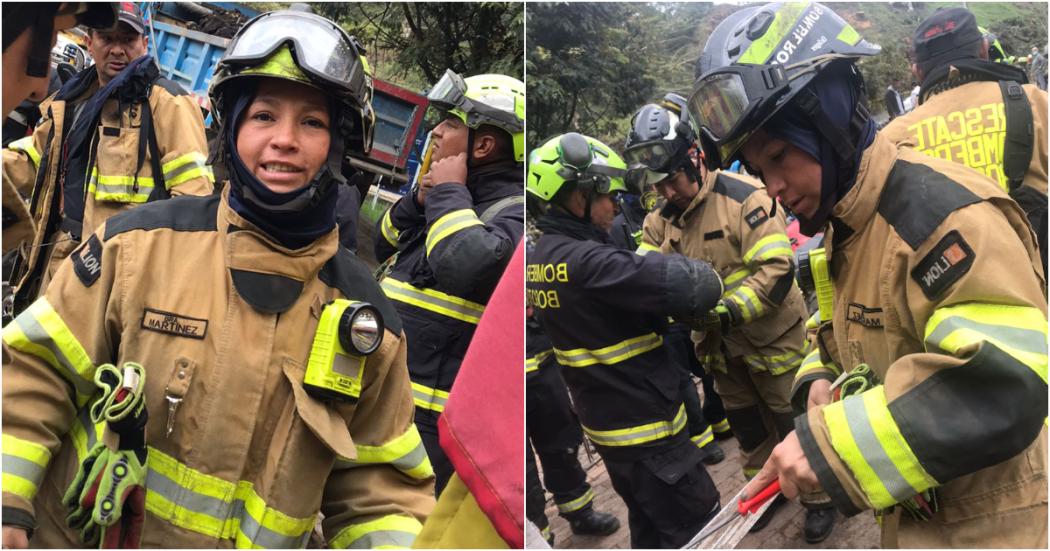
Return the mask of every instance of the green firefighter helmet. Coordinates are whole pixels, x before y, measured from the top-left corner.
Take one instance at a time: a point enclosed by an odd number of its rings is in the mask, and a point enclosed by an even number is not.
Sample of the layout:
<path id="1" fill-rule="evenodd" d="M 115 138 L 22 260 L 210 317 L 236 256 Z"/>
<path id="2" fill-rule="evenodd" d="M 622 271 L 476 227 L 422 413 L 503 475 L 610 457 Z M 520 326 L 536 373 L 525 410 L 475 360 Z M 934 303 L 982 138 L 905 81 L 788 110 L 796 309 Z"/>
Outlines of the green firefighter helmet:
<path id="1" fill-rule="evenodd" d="M 583 191 L 603 194 L 627 191 L 624 181 L 627 167 L 622 158 L 608 146 L 596 139 L 573 132 L 554 137 L 539 147 L 530 152 L 526 188 L 529 193 L 548 203 L 559 192 L 566 183 L 572 183 Z"/>
<path id="2" fill-rule="evenodd" d="M 485 74 L 464 78 L 449 68 L 428 94 L 428 100 L 437 107 L 444 110 L 462 120 L 468 127 L 476 129 L 484 123 L 502 129 L 512 137 L 515 161 L 521 163 L 525 157 L 524 134 L 525 112 L 525 86 L 523 82 L 512 77 L 500 74 Z"/>

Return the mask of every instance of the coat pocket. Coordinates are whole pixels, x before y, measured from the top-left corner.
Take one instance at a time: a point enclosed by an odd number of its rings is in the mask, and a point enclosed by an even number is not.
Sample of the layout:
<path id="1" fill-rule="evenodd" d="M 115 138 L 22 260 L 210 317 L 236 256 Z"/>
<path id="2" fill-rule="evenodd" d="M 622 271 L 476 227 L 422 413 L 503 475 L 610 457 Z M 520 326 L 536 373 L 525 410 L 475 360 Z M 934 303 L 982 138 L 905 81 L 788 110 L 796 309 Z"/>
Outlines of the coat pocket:
<path id="1" fill-rule="evenodd" d="M 349 431 L 348 420 L 344 413 L 315 399 L 308 394 L 303 386 L 304 368 L 301 364 L 287 357 L 283 363 L 283 371 L 292 389 L 295 406 L 295 411 L 298 417 L 314 436 L 327 448 L 339 457 L 350 459 L 356 458 L 356 448 Z"/>

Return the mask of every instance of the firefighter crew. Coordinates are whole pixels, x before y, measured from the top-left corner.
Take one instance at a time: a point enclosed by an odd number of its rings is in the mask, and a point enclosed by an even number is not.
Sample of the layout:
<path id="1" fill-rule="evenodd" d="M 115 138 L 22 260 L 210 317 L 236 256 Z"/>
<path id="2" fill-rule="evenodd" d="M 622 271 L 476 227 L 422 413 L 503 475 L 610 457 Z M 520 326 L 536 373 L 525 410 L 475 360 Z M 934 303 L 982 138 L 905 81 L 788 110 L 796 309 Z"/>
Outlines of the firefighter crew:
<path id="1" fill-rule="evenodd" d="M 3 112 L 6 126 L 8 116 L 24 99 L 39 103 L 46 96 L 49 84 L 50 52 L 56 41 L 57 32 L 79 24 L 106 29 L 116 24 L 117 3 L 67 3 L 63 5 L 55 3 L 37 4 L 25 2 L 11 2 L 3 5 Z M 3 213 L 2 226 L 4 255 L 22 241 L 32 240 L 34 229 L 26 203 L 4 169 L 3 176 Z M 29 193 L 28 188 L 21 191 Z"/>
<path id="2" fill-rule="evenodd" d="M 830 317 L 817 329 L 821 363 L 846 373 L 842 381 L 809 384 L 809 397 L 824 393 L 802 417 L 747 488 L 749 497 L 778 477 L 785 496 L 822 488 L 840 511 L 850 516 L 868 508 L 880 511 L 884 547 L 1004 547 L 1047 548 L 1047 383 L 1047 304 L 1035 237 L 1022 211 L 994 181 L 966 167 L 898 146 L 877 130 L 863 102 L 864 85 L 854 60 L 880 52 L 828 7 L 818 4 L 770 4 L 753 8 L 738 29 L 764 29 L 755 33 L 737 32 L 721 43 L 708 43 L 704 55 L 722 60 L 695 82 L 689 105 L 711 168 L 724 167 L 739 157 L 765 183 L 767 192 L 798 215 L 807 234 L 824 229 L 828 291 L 833 291 Z M 803 41 L 788 50 L 776 47 L 803 31 Z M 773 19 L 786 24 L 762 26 Z"/>
<path id="3" fill-rule="evenodd" d="M 355 40 L 328 19 L 295 10 L 264 13 L 241 27 L 218 65 L 208 93 L 220 123 L 220 158 L 231 168 L 222 196 L 176 198 L 118 214 L 102 224 L 60 268 L 47 292 L 3 330 L 3 516 L 5 544 L 10 531 L 29 531 L 33 547 L 78 548 L 80 534 L 67 528 L 62 499 L 80 463 L 108 438 L 88 417 L 95 390 L 92 380 L 101 365 L 134 362 L 144 367 L 147 463 L 131 466 L 145 489 L 141 547 L 304 547 L 321 512 L 324 537 L 332 548 L 410 545 L 434 503 L 432 470 L 414 424 L 404 336 L 397 313 L 363 264 L 339 245 L 334 216 L 343 149 L 369 150 L 374 122 L 370 71 Z"/>
<path id="4" fill-rule="evenodd" d="M 606 536 L 616 532 L 621 525 L 615 516 L 594 510 L 594 492 L 578 459 L 578 452 L 583 436 L 550 342 L 533 316 L 533 308 L 527 306 L 525 360 L 527 453 L 526 496 L 526 515 L 541 531 L 544 537 L 553 546 L 553 535 L 544 511 L 546 501 L 544 486 L 552 493 L 559 513 L 569 524 L 573 534 Z M 542 466 L 544 485 L 541 486 L 533 455 L 534 450 Z"/>
<path id="5" fill-rule="evenodd" d="M 692 375 L 697 374 L 699 378 L 706 374 L 696 357 L 690 337 L 691 331 L 689 326 L 681 322 L 672 322 L 663 336 L 664 342 L 677 366 L 681 368 L 681 392 L 687 415 L 690 438 L 705 454 L 704 462 L 709 465 L 721 462 L 726 457 L 715 439 L 712 423 L 707 420 Z M 660 118 L 666 119 L 666 113 L 671 113 L 672 108 L 649 104 L 642 107 L 632 118 L 632 129 L 627 142 L 629 146 L 640 134 L 649 132 L 653 126 L 661 123 Z M 637 232 L 637 242 L 632 241 L 630 249 L 642 254 L 648 253 L 651 249 L 649 245 L 643 246 L 644 215 L 642 217 L 642 225 Z M 630 186 L 648 193 L 657 194 L 652 185 L 639 181 Z M 664 104 L 670 104 L 669 98 L 681 98 L 674 94 L 668 94 L 664 100 Z M 616 225 L 614 220 L 613 242 L 617 243 L 615 237 Z M 708 403 L 712 401 L 711 396 L 706 396 Z M 681 99 L 683 109 L 685 99 Z M 719 400 L 716 393 L 714 399 Z M 724 421 L 724 415 L 720 420 Z"/>
<path id="6" fill-rule="evenodd" d="M 623 152 L 630 168 L 630 179 L 654 185 L 667 202 L 662 209 L 646 218 L 642 248 L 663 253 L 678 253 L 710 263 L 726 284 L 722 299 L 693 335 L 699 362 L 715 376 L 715 388 L 722 400 L 744 458 L 743 471 L 746 478 L 755 476 L 776 443 L 793 429 L 789 386 L 803 357 L 805 306 L 794 279 L 793 255 L 785 231 L 784 214 L 774 212 L 759 183 L 745 176 L 700 171 L 690 153 L 695 138 L 690 124 L 662 107 L 651 105 L 641 109 Z M 778 500 L 755 526 L 756 531 L 766 526 L 783 500 Z"/>
<path id="7" fill-rule="evenodd" d="M 708 264 L 678 255 L 639 255 L 612 246 L 608 233 L 616 211 L 612 193 L 624 190 L 624 162 L 606 145 L 573 132 L 552 139 L 530 153 L 526 191 L 551 204 L 548 213 L 536 222 L 542 233 L 526 266 L 526 297 L 552 344 L 555 358 L 561 366 L 583 429 L 602 457 L 613 487 L 627 505 L 632 548 L 677 548 L 687 542 L 719 509 L 718 491 L 702 463 L 703 454 L 687 437 L 685 412 L 680 393 L 680 370 L 674 366 L 660 334 L 666 330 L 668 316 L 695 318 L 713 308 L 722 290 L 721 281 Z"/>
<path id="8" fill-rule="evenodd" d="M 524 159 L 524 83 L 506 75 L 488 74 L 464 78 L 449 69 L 428 95 L 431 105 L 443 110 L 446 118 L 430 133 L 429 170 L 422 178 L 420 187 L 393 204 L 376 225 L 375 256 L 381 263 L 397 253 L 391 272 L 382 281 L 382 287 L 403 318 L 409 343 L 408 361 L 416 409 L 416 420 L 436 471 L 439 495 L 453 470 L 438 442 L 437 421 L 484 307 L 524 230 L 522 163 Z"/>
<path id="9" fill-rule="evenodd" d="M 918 25 L 913 38 L 915 57 L 911 70 L 922 83 L 918 107 L 906 116 L 887 125 L 883 131 L 891 141 L 907 144 L 926 154 L 966 165 L 992 178 L 1021 205 L 1037 234 L 1045 274 L 1047 264 L 1047 190 L 1048 163 L 1047 154 L 1047 93 L 1034 84 L 1026 84 L 1027 78 L 1022 69 L 990 61 L 988 57 L 989 47 L 978 27 L 973 13 L 964 8 L 951 8 L 938 11 Z"/>
<path id="10" fill-rule="evenodd" d="M 207 195 L 213 191 L 213 176 L 206 162 L 207 147 L 200 107 L 178 84 L 160 76 L 156 63 L 148 54 L 143 19 L 134 3 L 124 2 L 119 10 L 117 27 L 111 30 L 91 29 L 87 48 L 96 62 L 94 68 L 82 71 L 41 104 L 42 118 L 31 138 L 11 143 L 3 158 L 3 174 L 17 189 L 32 190 L 30 210 L 37 233 L 16 265 L 12 279 L 16 286 L 14 309 L 18 314 L 43 292 L 61 261 L 108 217 L 146 202 L 178 195 Z"/>

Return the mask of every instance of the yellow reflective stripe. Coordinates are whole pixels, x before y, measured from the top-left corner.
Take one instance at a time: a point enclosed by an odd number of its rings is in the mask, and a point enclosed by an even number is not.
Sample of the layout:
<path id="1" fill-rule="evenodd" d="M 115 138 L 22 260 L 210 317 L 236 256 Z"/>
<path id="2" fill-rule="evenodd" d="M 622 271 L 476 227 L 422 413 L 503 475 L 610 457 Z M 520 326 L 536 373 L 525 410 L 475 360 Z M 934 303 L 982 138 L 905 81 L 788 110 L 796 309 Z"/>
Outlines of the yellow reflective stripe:
<path id="1" fill-rule="evenodd" d="M 738 287 L 747 277 L 751 275 L 751 271 L 745 267 L 732 272 L 723 279 L 723 283 L 725 290 L 722 296 L 725 296 Z"/>
<path id="2" fill-rule="evenodd" d="M 642 242 L 638 247 L 635 252 L 637 254 L 643 256 L 651 252 L 658 252 L 660 249 L 656 246 L 648 243 Z"/>
<path id="3" fill-rule="evenodd" d="M 938 482 L 926 472 L 900 432 L 888 409 L 884 386 L 880 385 L 862 393 L 825 406 L 823 412 L 827 424 L 832 445 L 837 453 L 850 469 L 868 499 L 876 509 L 889 507 L 931 487 L 937 486 Z"/>
<path id="4" fill-rule="evenodd" d="M 812 371 L 826 369 L 821 359 L 819 349 L 814 349 L 804 358 L 795 377 L 797 378 L 802 377 L 807 373 Z"/>
<path id="5" fill-rule="evenodd" d="M 367 445 L 354 443 L 358 456 L 354 459 L 339 459 L 336 465 L 337 469 L 358 467 L 369 464 L 390 464 L 400 471 L 416 479 L 424 480 L 434 475 L 433 469 L 417 428 L 413 422 L 405 433 L 382 445 Z"/>
<path id="6" fill-rule="evenodd" d="M 541 530 L 541 536 L 545 539 L 549 539 L 551 532 L 551 527 L 552 526 L 548 525 Z"/>
<path id="7" fill-rule="evenodd" d="M 759 371 L 765 370 L 774 375 L 782 374 L 797 368 L 802 362 L 804 358 L 803 353 L 799 351 L 790 351 L 782 354 L 771 356 L 767 356 L 758 354 L 752 355 L 745 355 L 742 360 L 752 368 Z"/>
<path id="8" fill-rule="evenodd" d="M 399 242 L 400 231 L 392 224 L 390 213 L 392 208 L 388 208 L 383 215 L 380 227 L 381 227 L 381 232 L 385 240 L 392 246 L 397 247 Z"/>
<path id="9" fill-rule="evenodd" d="M 77 408 L 83 406 L 96 389 L 93 379 L 95 370 L 94 364 L 83 347 L 45 297 L 41 297 L 3 329 L 2 337 L 4 342 L 14 349 L 41 358 L 75 387 Z"/>
<path id="10" fill-rule="evenodd" d="M 399 515 L 389 515 L 370 521 L 357 524 L 350 524 L 339 531 L 329 543 L 329 548 L 344 549 L 350 548 L 357 549 L 377 549 L 410 548 L 416 537 L 422 529 L 422 525 L 416 518 Z"/>
<path id="11" fill-rule="evenodd" d="M 767 60 L 773 53 L 775 47 L 787 36 L 796 23 L 803 9 L 810 4 L 802 3 L 786 3 L 779 9 L 774 11 L 774 19 L 764 34 L 752 43 L 736 62 L 742 64 L 765 64 Z"/>
<path id="12" fill-rule="evenodd" d="M 427 232 L 426 245 L 426 254 L 429 256 L 434 248 L 440 241 L 457 232 L 472 226 L 485 225 L 472 209 L 460 209 L 448 213 L 435 220 Z"/>
<path id="13" fill-rule="evenodd" d="M 33 140 L 33 136 L 26 136 L 10 143 L 9 142 L 8 149 L 25 152 L 29 157 L 35 167 L 39 167 L 40 161 L 40 154 L 35 148 Z"/>
<path id="14" fill-rule="evenodd" d="M 418 383 L 412 382 L 414 404 L 418 407 L 431 410 L 439 413 L 443 412 L 449 396 L 448 392 L 433 388 Z"/>
<path id="15" fill-rule="evenodd" d="M 34 498 L 51 458 L 51 451 L 46 447 L 37 443 L 21 439 L 6 433 L 2 433 L 2 478 L 3 490 L 12 493 L 30 501 Z"/>
<path id="16" fill-rule="evenodd" d="M 660 347 L 663 343 L 662 336 L 653 333 L 629 339 L 612 345 L 595 350 L 581 348 L 565 351 L 554 348 L 554 353 L 559 363 L 568 367 L 584 367 L 597 364 L 612 365 L 642 354 Z"/>
<path id="17" fill-rule="evenodd" d="M 836 38 L 845 43 L 852 46 L 859 42 L 861 38 L 858 32 L 853 27 L 848 24 L 846 24 L 839 33 Z"/>
<path id="18" fill-rule="evenodd" d="M 804 327 L 808 330 L 814 330 L 818 329 L 821 322 L 820 312 L 819 309 L 809 317 Z"/>
<path id="19" fill-rule="evenodd" d="M 386 276 L 382 281 L 381 286 L 388 298 L 402 302 L 465 322 L 477 325 L 484 310 L 484 305 L 470 301 L 431 289 L 419 288 Z"/>
<path id="20" fill-rule="evenodd" d="M 767 236 L 761 239 L 746 252 L 743 257 L 743 261 L 747 264 L 778 256 L 786 256 L 791 257 L 793 253 L 790 247 L 790 242 L 785 234 L 781 233 Z"/>
<path id="21" fill-rule="evenodd" d="M 728 419 L 723 419 L 716 423 L 712 424 L 713 430 L 719 433 L 723 433 L 731 429 Z"/>
<path id="22" fill-rule="evenodd" d="M 726 372 L 727 368 L 724 356 L 720 354 L 711 354 L 709 355 L 701 355 L 699 359 L 705 369 L 713 369 Z"/>
<path id="23" fill-rule="evenodd" d="M 89 407 L 82 407 L 78 413 L 77 418 L 70 430 L 70 436 L 74 446 L 74 450 L 77 456 L 77 464 L 81 463 L 87 456 L 88 453 L 102 437 L 102 434 L 105 429 L 105 421 L 97 424 L 92 424 Z"/>
<path id="24" fill-rule="evenodd" d="M 237 547 L 296 548 L 304 546 L 315 521 L 315 516 L 300 518 L 292 517 L 268 506 L 255 491 L 252 483 L 245 481 L 231 482 L 196 471 L 154 448 L 148 447 L 148 463 L 146 509 L 159 518 L 180 527 L 212 537 L 235 540 Z"/>
<path id="25" fill-rule="evenodd" d="M 135 177 L 125 175 L 114 175 L 110 176 L 98 174 L 97 168 L 93 168 L 88 183 L 88 192 L 98 200 L 107 201 L 146 203 L 154 187 L 153 177 L 139 176 L 137 180 L 138 184 L 138 191 L 135 191 Z"/>
<path id="26" fill-rule="evenodd" d="M 551 349 L 540 353 L 530 358 L 526 359 L 525 369 L 526 373 L 530 372 L 537 371 L 542 363 L 548 359 L 552 353 Z"/>
<path id="27" fill-rule="evenodd" d="M 714 433 L 712 427 L 709 425 L 707 429 L 700 434 L 692 436 L 690 439 L 698 448 L 702 448 L 710 443 L 714 441 Z"/>
<path id="28" fill-rule="evenodd" d="M 681 431 L 686 425 L 686 417 L 684 405 L 681 405 L 673 421 L 660 421 L 638 426 L 612 430 L 596 430 L 580 425 L 594 443 L 606 446 L 631 446 L 657 440 L 674 435 Z"/>
<path id="29" fill-rule="evenodd" d="M 570 513 L 581 509 L 593 501 L 594 496 L 592 488 L 588 488 L 584 494 L 577 498 L 564 503 L 557 503 L 557 508 L 560 513 Z"/>
<path id="30" fill-rule="evenodd" d="M 927 322 L 924 339 L 928 350 L 935 347 L 955 355 L 962 347 L 988 341 L 1036 372 L 1045 383 L 1047 382 L 1047 319 L 1038 308 L 1026 306 L 1014 306 L 977 303 L 965 303 L 937 309 Z"/>
<path id="31" fill-rule="evenodd" d="M 207 158 L 202 152 L 192 151 L 163 164 L 161 168 L 165 182 L 165 187 L 169 189 L 198 177 L 204 177 L 214 184 L 214 175 L 211 167 L 207 165 Z"/>
<path id="32" fill-rule="evenodd" d="M 754 290 L 749 287 L 740 286 L 724 300 L 732 301 L 737 305 L 745 324 L 761 316 L 764 311 L 763 306 Z"/>

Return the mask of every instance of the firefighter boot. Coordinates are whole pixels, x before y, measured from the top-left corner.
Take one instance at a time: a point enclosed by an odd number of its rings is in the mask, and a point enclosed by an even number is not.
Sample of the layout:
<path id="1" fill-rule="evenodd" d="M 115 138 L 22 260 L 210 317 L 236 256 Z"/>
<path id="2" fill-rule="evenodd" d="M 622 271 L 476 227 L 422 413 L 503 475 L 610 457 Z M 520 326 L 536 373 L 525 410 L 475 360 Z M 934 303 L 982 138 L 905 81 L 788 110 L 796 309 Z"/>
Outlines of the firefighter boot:
<path id="1" fill-rule="evenodd" d="M 569 521 L 572 532 L 578 535 L 590 535 L 607 536 L 617 531 L 620 526 L 620 522 L 614 515 L 595 511 L 592 506 L 588 506 L 580 510 L 563 516 Z"/>
<path id="2" fill-rule="evenodd" d="M 711 441 L 700 449 L 704 454 L 702 462 L 707 465 L 714 465 L 719 463 L 725 459 L 725 454 L 716 441 Z"/>
<path id="3" fill-rule="evenodd" d="M 751 533 L 758 532 L 767 526 L 775 515 L 777 510 L 788 501 L 783 495 L 778 493 L 769 507 L 755 523 L 749 531 Z"/>
<path id="4" fill-rule="evenodd" d="M 806 542 L 812 544 L 819 543 L 825 540 L 831 533 L 835 523 L 836 515 L 835 507 L 830 506 L 825 507 L 807 507 L 804 528 L 804 533 Z"/>

